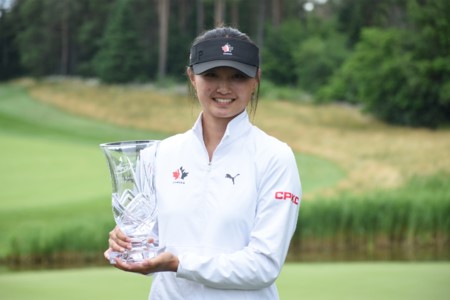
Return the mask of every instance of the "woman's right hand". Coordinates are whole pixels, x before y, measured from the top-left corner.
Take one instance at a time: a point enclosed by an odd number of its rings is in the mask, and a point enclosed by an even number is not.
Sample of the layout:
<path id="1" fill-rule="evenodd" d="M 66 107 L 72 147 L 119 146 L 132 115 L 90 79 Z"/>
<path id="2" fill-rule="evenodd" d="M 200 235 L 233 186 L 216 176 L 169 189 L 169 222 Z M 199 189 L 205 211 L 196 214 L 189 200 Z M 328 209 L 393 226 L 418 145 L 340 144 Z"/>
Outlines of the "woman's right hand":
<path id="1" fill-rule="evenodd" d="M 131 249 L 131 240 L 120 230 L 118 226 L 116 226 L 109 234 L 109 238 L 108 242 L 109 244 L 109 248 L 104 252 L 104 256 L 108 261 L 109 259 L 109 254 L 111 251 L 118 252 L 123 252 L 127 249 Z"/>

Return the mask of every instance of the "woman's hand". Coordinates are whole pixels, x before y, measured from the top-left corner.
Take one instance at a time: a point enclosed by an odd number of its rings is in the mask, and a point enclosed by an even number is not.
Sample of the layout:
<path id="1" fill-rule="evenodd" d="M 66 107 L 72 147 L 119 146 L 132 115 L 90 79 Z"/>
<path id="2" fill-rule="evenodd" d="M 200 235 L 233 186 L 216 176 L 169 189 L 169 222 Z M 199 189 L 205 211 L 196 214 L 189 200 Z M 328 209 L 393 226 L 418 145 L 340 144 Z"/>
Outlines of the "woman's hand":
<path id="1" fill-rule="evenodd" d="M 106 256 L 106 252 L 112 251 L 119 252 L 123 252 L 127 249 L 131 249 L 131 240 L 120 230 L 118 226 L 116 226 L 109 234 L 109 238 L 108 242 L 109 244 L 109 248 L 105 253 L 105 258 Z"/>
<path id="2" fill-rule="evenodd" d="M 129 272 L 133 272 L 137 273 L 146 274 L 157 272 L 170 271 L 177 272 L 179 261 L 176 256 L 168 252 L 164 252 L 153 258 L 148 259 L 140 263 L 127 263 L 116 257 L 114 266 L 119 269 Z M 110 258 L 110 252 L 123 252 L 127 249 L 131 249 L 131 240 L 116 226 L 109 234 L 109 248 L 104 252 L 104 256 L 109 262 Z M 153 240 L 149 240 L 149 244 L 153 242 Z"/>
<path id="3" fill-rule="evenodd" d="M 171 253 L 167 252 L 164 252 L 151 259 L 147 259 L 140 263 L 127 263 L 118 258 L 114 261 L 116 262 L 114 266 L 119 269 L 129 272 L 140 273 L 145 275 L 151 273 L 169 271 L 176 272 L 178 268 L 179 261 L 177 257 Z"/>

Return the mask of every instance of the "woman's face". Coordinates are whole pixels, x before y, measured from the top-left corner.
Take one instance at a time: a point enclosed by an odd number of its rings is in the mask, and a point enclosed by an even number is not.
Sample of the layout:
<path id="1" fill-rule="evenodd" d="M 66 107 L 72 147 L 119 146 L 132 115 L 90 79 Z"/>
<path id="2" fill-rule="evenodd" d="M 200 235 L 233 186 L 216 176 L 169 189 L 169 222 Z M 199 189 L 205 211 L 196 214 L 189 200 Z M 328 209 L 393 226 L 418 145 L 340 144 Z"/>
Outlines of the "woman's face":
<path id="1" fill-rule="evenodd" d="M 197 94 L 198 99 L 203 110 L 203 117 L 209 120 L 220 121 L 229 121 L 237 115 L 244 111 L 257 87 L 258 80 L 247 76 L 236 69 L 229 67 L 218 67 L 207 71 L 199 75 L 195 75 L 190 68 L 188 74 L 191 82 Z"/>

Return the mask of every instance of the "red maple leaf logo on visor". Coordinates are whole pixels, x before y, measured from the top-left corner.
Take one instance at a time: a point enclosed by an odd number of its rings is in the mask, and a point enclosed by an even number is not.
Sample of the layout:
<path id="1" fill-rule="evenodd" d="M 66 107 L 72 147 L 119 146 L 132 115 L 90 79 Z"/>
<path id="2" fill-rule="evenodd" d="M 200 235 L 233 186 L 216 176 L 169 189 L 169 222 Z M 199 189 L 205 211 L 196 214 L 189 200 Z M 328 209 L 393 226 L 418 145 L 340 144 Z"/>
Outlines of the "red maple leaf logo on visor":
<path id="1" fill-rule="evenodd" d="M 233 47 L 228 43 L 226 43 L 223 47 L 222 45 L 223 54 L 232 55 L 232 50 L 233 52 L 234 47 Z"/>

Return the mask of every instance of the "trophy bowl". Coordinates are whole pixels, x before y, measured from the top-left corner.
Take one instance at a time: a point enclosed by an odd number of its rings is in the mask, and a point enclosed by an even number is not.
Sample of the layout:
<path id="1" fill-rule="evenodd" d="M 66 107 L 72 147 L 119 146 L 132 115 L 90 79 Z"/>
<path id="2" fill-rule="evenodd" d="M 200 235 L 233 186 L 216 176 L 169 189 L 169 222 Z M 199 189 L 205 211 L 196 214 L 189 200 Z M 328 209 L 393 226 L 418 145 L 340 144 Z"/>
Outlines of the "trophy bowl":
<path id="1" fill-rule="evenodd" d="M 149 258 L 155 257 L 161 250 L 158 246 L 156 221 L 157 215 L 157 202 L 154 181 L 155 159 L 159 141 L 153 140 L 142 140 L 140 141 L 124 141 L 99 144 L 106 157 L 110 173 L 112 185 L 112 208 L 115 222 L 122 232 L 130 238 L 132 247 L 131 249 L 127 249 L 123 252 L 110 251 L 110 263 L 114 265 L 116 257 L 128 263 L 137 263 Z M 153 243 L 147 243 L 150 238 L 154 239 Z"/>

